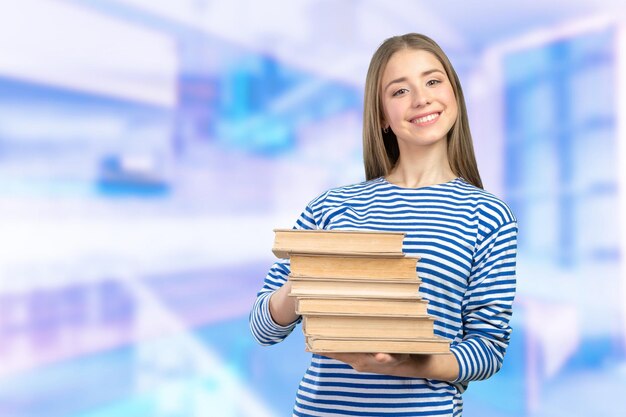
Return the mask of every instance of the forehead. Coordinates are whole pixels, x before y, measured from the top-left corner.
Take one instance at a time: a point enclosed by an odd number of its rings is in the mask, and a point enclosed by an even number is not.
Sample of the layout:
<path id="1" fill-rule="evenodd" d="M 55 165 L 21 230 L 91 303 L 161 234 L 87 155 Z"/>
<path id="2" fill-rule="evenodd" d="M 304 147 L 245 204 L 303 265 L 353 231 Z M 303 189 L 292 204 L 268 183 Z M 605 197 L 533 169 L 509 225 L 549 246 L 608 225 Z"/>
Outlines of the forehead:
<path id="1" fill-rule="evenodd" d="M 414 49 L 403 49 L 394 53 L 390 58 L 383 72 L 381 81 L 383 82 L 403 77 L 407 77 L 420 76 L 423 72 L 435 69 L 439 70 L 446 74 L 444 67 L 436 56 L 430 52 Z"/>

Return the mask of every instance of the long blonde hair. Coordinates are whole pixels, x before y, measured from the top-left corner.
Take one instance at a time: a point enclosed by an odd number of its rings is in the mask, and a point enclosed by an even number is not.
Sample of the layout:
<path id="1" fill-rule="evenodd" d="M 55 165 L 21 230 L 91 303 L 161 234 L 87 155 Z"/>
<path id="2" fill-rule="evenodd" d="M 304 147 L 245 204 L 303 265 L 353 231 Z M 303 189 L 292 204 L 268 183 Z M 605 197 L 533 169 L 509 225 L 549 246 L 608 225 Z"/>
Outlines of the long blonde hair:
<path id="1" fill-rule="evenodd" d="M 399 36 L 395 36 L 384 41 L 374 54 L 370 62 L 365 84 L 363 123 L 363 153 L 366 178 L 368 180 L 388 175 L 399 159 L 399 149 L 396 136 L 390 129 L 384 133 L 382 123 L 384 117 L 381 94 L 381 78 L 387 64 L 393 54 L 400 50 L 407 49 L 421 50 L 432 53 L 442 64 L 451 83 L 456 98 L 458 109 L 457 119 L 448 134 L 447 150 L 450 167 L 454 173 L 479 188 L 483 188 L 475 157 L 464 97 L 458 77 L 448 58 L 438 44 L 425 35 L 412 33 Z"/>

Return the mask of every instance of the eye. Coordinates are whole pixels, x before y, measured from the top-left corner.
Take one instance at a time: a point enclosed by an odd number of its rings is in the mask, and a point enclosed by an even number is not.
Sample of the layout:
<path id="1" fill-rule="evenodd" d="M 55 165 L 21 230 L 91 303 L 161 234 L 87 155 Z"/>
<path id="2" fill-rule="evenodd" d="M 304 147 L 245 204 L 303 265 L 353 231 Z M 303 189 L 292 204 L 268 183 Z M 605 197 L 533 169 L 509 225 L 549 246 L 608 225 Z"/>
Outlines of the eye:
<path id="1" fill-rule="evenodd" d="M 399 96 L 404 94 L 409 91 L 405 88 L 401 88 L 393 92 L 392 96 Z"/>
<path id="2" fill-rule="evenodd" d="M 426 85 L 429 86 L 433 86 L 437 84 L 441 83 L 441 81 L 436 79 L 432 79 L 432 80 L 427 81 Z"/>

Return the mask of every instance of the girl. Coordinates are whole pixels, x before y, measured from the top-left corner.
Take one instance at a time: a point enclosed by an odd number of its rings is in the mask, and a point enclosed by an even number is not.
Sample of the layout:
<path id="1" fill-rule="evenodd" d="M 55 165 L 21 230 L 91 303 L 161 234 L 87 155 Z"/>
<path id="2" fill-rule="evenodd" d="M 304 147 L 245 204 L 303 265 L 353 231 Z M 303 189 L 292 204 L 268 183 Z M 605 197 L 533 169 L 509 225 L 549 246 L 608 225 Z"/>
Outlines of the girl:
<path id="1" fill-rule="evenodd" d="M 296 229 L 362 229 L 406 232 L 403 252 L 421 257 L 416 270 L 422 281 L 420 293 L 429 302 L 428 313 L 435 317 L 435 334 L 451 340 L 450 353 L 445 355 L 358 354 L 313 354 L 311 363 L 299 386 L 293 416 L 459 416 L 462 411 L 462 394 L 470 381 L 488 378 L 500 369 L 511 333 L 509 324 L 514 296 L 517 228 L 516 219 L 507 205 L 483 189 L 475 159 L 464 99 L 459 80 L 446 55 L 433 40 L 419 33 L 388 38 L 377 50 L 371 60 L 365 84 L 363 137 L 366 182 L 329 190 L 310 202 L 295 224 Z M 250 315 L 250 327 L 256 340 L 265 346 L 280 342 L 290 334 L 300 319 L 295 312 L 295 300 L 290 296 L 289 261 L 281 260 L 270 269 Z"/>

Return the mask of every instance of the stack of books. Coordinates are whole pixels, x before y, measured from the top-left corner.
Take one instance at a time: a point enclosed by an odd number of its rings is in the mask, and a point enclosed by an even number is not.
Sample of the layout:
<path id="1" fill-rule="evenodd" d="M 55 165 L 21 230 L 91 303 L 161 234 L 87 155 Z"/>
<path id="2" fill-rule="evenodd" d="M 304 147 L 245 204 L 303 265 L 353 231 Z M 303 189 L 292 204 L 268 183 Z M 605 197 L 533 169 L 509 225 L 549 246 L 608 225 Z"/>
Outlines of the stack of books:
<path id="1" fill-rule="evenodd" d="M 449 352 L 449 340 L 434 335 L 434 320 L 427 312 L 428 302 L 419 295 L 420 280 L 416 272 L 418 258 L 405 256 L 401 250 L 405 233 L 364 231 L 341 231 L 276 229 L 273 251 L 278 258 L 290 258 L 291 272 L 289 276 L 292 286 L 290 296 L 296 297 L 296 312 L 303 317 L 302 326 L 308 351 L 317 353 L 346 352 L 435 354 Z"/>

